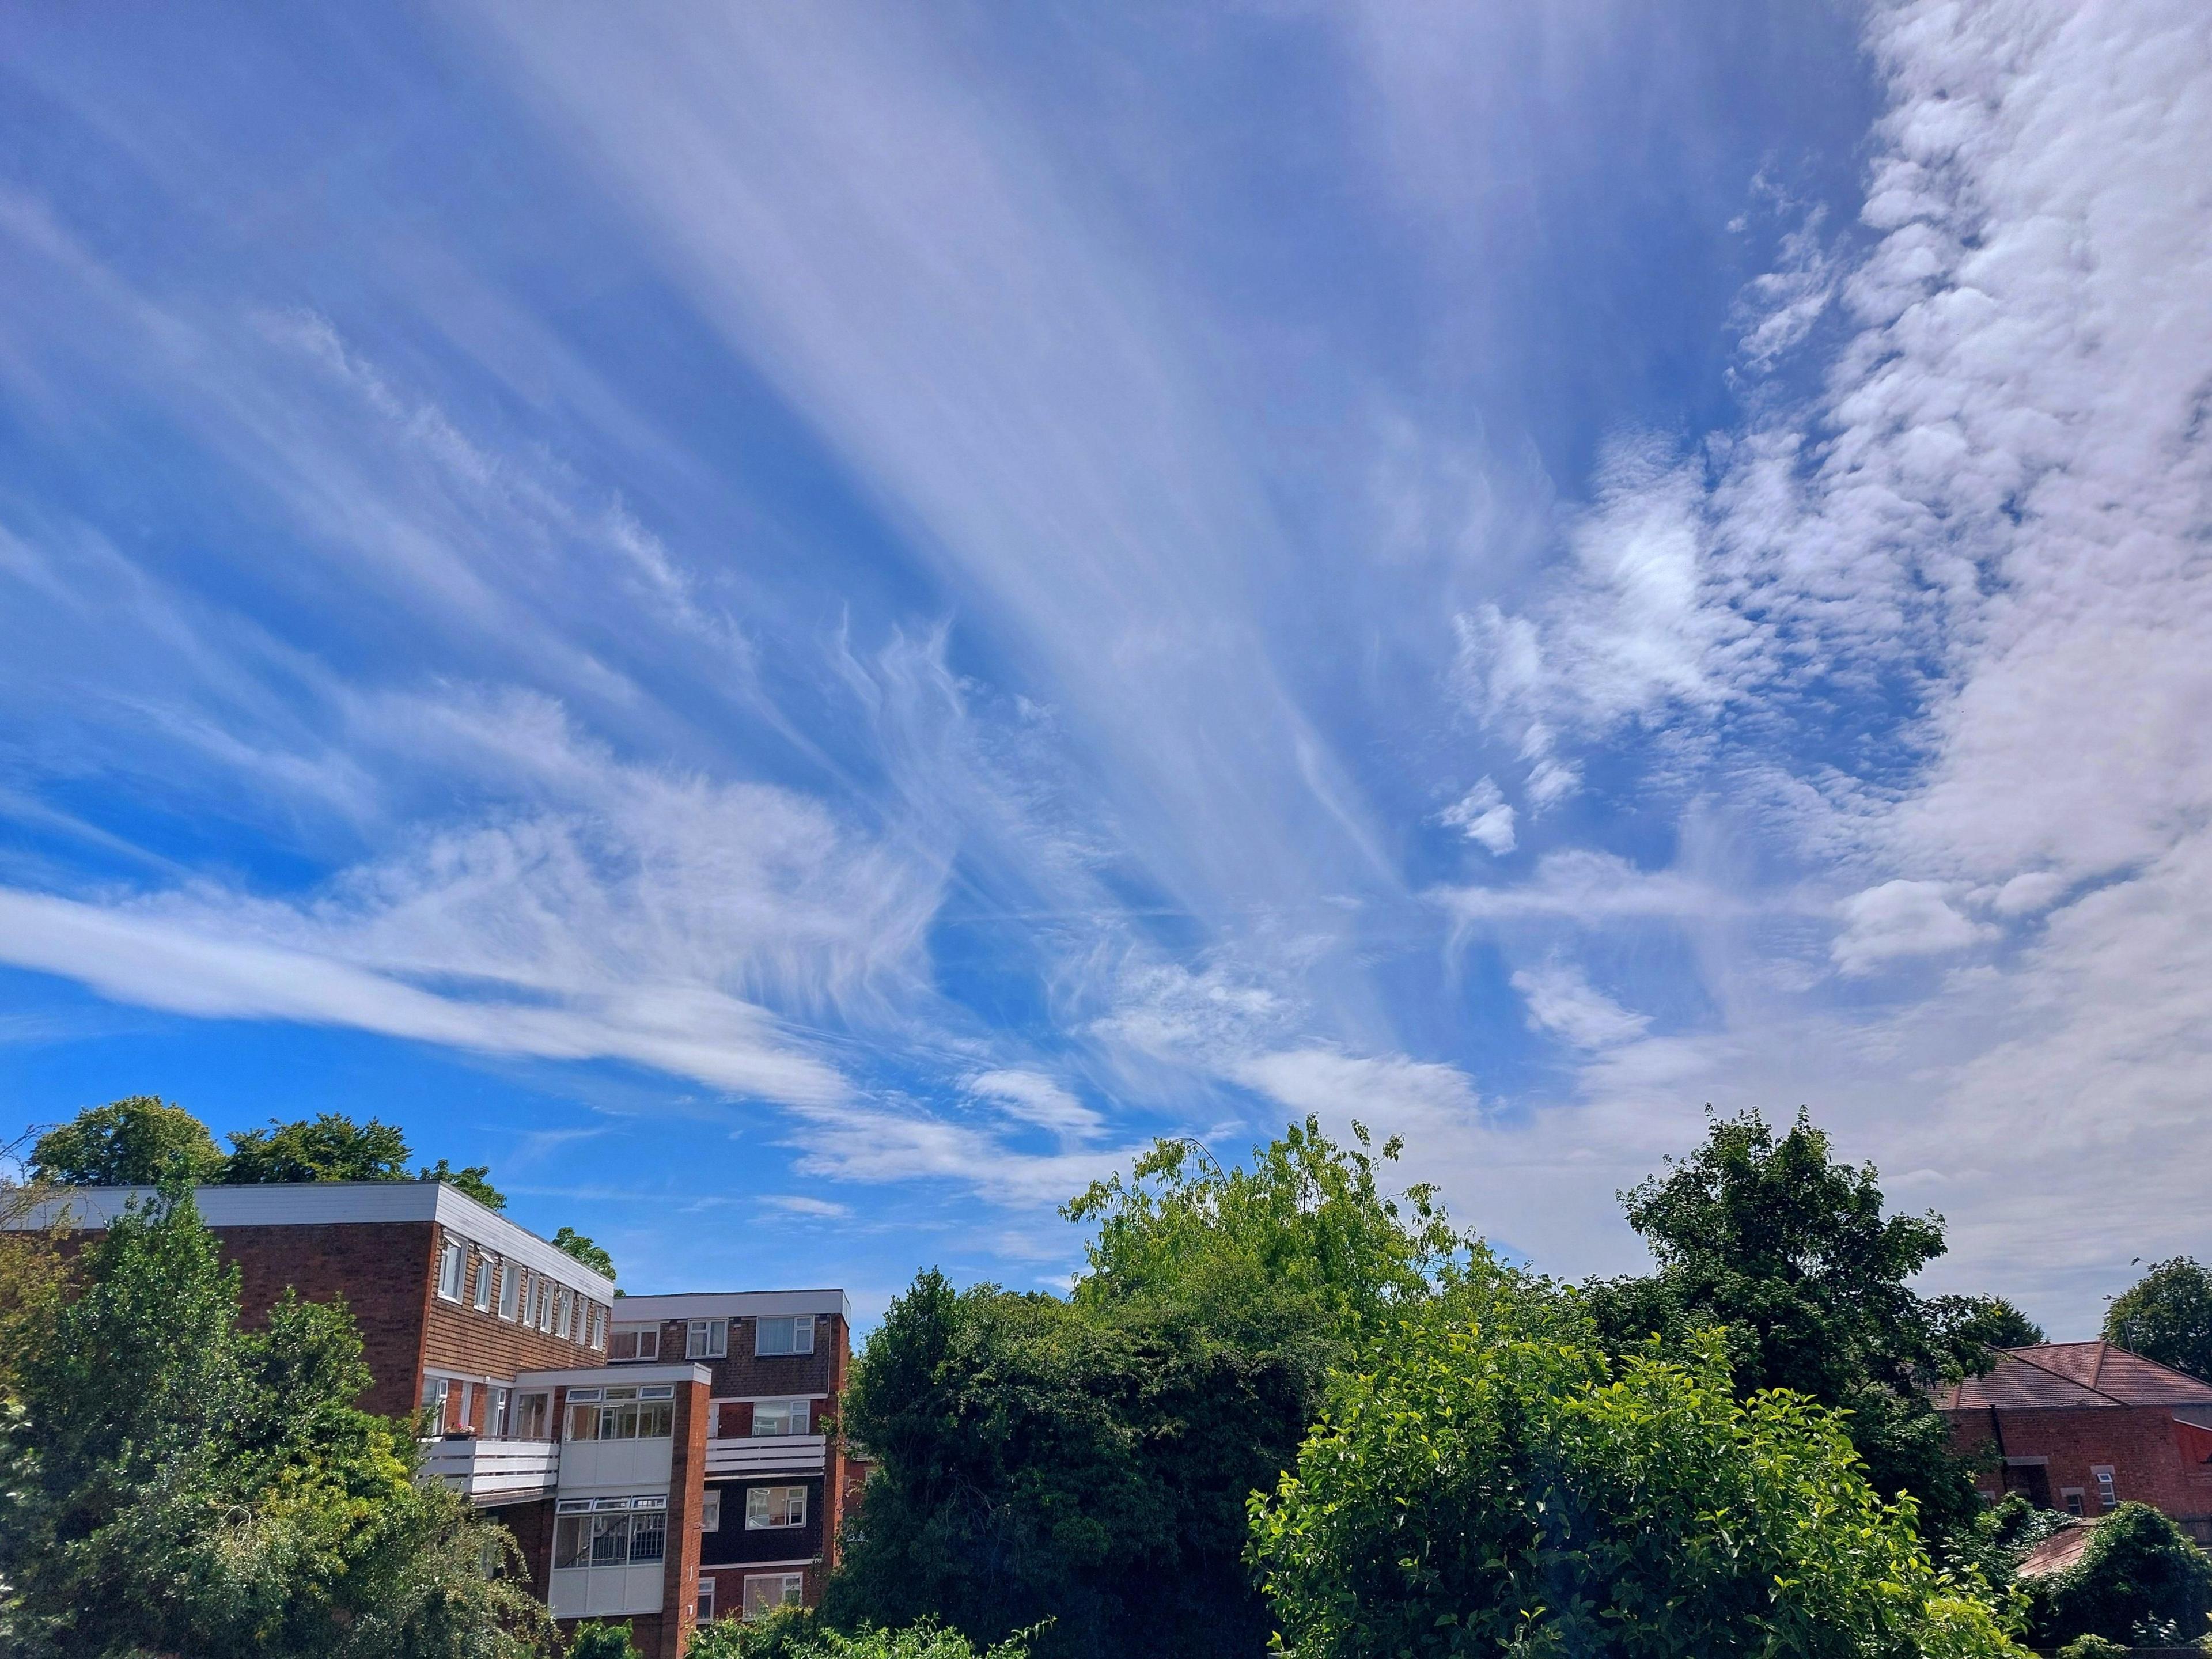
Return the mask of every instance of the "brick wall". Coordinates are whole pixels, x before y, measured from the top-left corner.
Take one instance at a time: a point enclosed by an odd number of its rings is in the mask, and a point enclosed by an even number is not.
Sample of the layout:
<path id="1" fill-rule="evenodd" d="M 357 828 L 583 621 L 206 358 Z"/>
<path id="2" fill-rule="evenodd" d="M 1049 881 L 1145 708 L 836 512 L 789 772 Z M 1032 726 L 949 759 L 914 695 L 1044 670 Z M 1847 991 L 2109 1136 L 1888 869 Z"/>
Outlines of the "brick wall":
<path id="1" fill-rule="evenodd" d="M 2045 1458 L 2050 1502 L 2063 1508 L 2064 1490 L 2077 1487 L 2084 1495 L 2085 1513 L 2099 1514 L 2098 1484 L 2092 1471 L 2098 1465 L 2112 1468 L 2118 1500 L 2146 1503 L 2183 1522 L 2212 1516 L 2212 1469 L 2185 1465 L 2172 1429 L 2172 1413 L 2162 1407 L 2111 1407 L 2002 1410 L 1994 1426 L 1989 1411 L 1951 1413 L 1954 1443 L 1963 1450 L 1984 1446 L 1999 1438 L 2007 1458 Z M 1978 1477 L 1984 1492 L 1995 1490 L 1997 1471 Z"/>
<path id="2" fill-rule="evenodd" d="M 568 1340 L 516 1321 L 500 1318 L 495 1297 L 490 1310 L 480 1311 L 473 1305 L 477 1276 L 489 1266 L 484 1258 L 473 1253 L 465 1279 L 463 1300 L 456 1303 L 435 1295 L 435 1251 L 432 1254 L 422 1363 L 427 1367 L 467 1376 L 510 1378 L 523 1370 L 555 1370 L 604 1364 L 604 1355 L 583 1340 Z"/>
<path id="3" fill-rule="evenodd" d="M 288 1286 L 306 1299 L 325 1303 L 342 1296 L 359 1326 L 373 1383 L 362 1402 L 366 1408 L 386 1415 L 405 1415 L 417 1406 L 426 1311 L 434 1283 L 437 1227 L 427 1222 L 228 1227 L 216 1231 L 220 1253 L 240 1269 L 242 1313 L 246 1324 L 259 1324 Z"/>

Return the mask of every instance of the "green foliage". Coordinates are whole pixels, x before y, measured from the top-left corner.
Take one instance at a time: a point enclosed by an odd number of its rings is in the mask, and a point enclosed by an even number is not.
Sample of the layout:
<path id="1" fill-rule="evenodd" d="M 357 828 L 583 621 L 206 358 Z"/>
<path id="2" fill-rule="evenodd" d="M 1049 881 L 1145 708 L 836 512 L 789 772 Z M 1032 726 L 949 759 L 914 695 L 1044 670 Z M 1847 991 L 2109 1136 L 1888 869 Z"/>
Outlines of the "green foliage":
<path id="1" fill-rule="evenodd" d="M 1189 1143 L 1159 1142 L 1130 1175 L 1094 1185 L 1066 1213 L 1099 1230 L 1071 1300 L 980 1286 L 957 1293 L 934 1271 L 921 1275 L 868 1341 L 843 1407 L 842 1430 L 878 1461 L 823 1609 L 832 1626 L 902 1626 L 933 1613 L 978 1642 L 1053 1619 L 1033 1644 L 1042 1656 L 1258 1654 L 1268 1637 L 1269 1618 L 1243 1562 L 1249 1492 L 1273 1486 L 1322 1406 L 1331 1367 L 1352 1357 L 1364 1336 L 1445 1285 L 1466 1299 L 1513 1293 L 1519 1285 L 1447 1226 L 1424 1188 L 1392 1200 L 1377 1185 L 1378 1159 L 1333 1145 L 1310 1120 L 1255 1153 L 1249 1170 L 1225 1170 Z"/>
<path id="2" fill-rule="evenodd" d="M 1875 1170 L 1835 1163 L 1826 1139 L 1803 1115 L 1778 1138 L 1756 1111 L 1733 1118 L 1710 1116 L 1708 1140 L 1691 1157 L 1623 1195 L 1629 1220 L 1650 1247 L 1658 1271 L 1649 1278 L 1595 1282 L 1585 1287 L 1585 1304 L 1614 1352 L 1630 1352 L 1654 1334 L 1678 1341 L 1698 1329 L 1723 1326 L 1740 1395 L 1782 1387 L 1850 1413 L 1850 1434 L 1878 1491 L 1913 1495 L 1925 1530 L 1938 1537 L 1971 1526 L 1980 1508 L 1966 1464 L 1951 1450 L 1947 1428 L 1925 1390 L 1936 1379 L 1987 1369 L 1989 1348 L 1971 1319 L 1954 1325 L 1910 1288 L 1908 1279 L 1944 1250 L 1940 1216 L 1887 1216 Z"/>
<path id="3" fill-rule="evenodd" d="M 2146 1505 L 2125 1503 L 2099 1521 L 2081 1557 L 2067 1570 L 2029 1583 L 2031 1627 L 2038 1646 L 2055 1647 L 2089 1634 L 2142 1645 L 2185 1645 L 2206 1635 L 2212 1615 L 2212 1561 L 2164 1514 Z"/>
<path id="4" fill-rule="evenodd" d="M 1986 1507 L 1969 1527 L 1956 1529 L 1940 1543 L 1941 1559 L 1961 1574 L 1972 1574 L 1995 1584 L 2011 1584 L 2016 1566 L 2029 1549 L 2076 1522 L 2063 1511 L 2036 1506 L 2022 1495 L 2014 1492 Z"/>
<path id="5" fill-rule="evenodd" d="M 2106 1340 L 2146 1357 L 2206 1380 L 2212 1380 L 2212 1274 L 2193 1260 L 2184 1256 L 2154 1264 L 2133 1287 L 2112 1302 L 2102 1332 Z"/>
<path id="6" fill-rule="evenodd" d="M 1577 1656 L 1580 1659 L 1713 1659 L 1729 1655 L 1789 1655 L 1799 1659 L 1996 1656 L 2015 1652 L 1976 1585 L 1938 1574 L 1917 1546 L 1911 1503 L 1885 1507 L 1865 1482 L 1837 1417 L 1794 1394 L 1763 1391 L 1739 1403 L 1717 1335 L 1687 1340 L 1679 1364 L 1649 1348 L 1613 1366 L 1595 1348 L 1433 1318 L 1408 1325 L 1352 1377 L 1273 1496 L 1253 1499 L 1253 1551 L 1290 1650 L 1303 1659 L 1406 1659 L 1431 1655 Z"/>
<path id="7" fill-rule="evenodd" d="M 40 1207 L 59 1194 L 56 1188 L 39 1182 L 18 1182 L 0 1173 L 0 1407 L 16 1399 L 20 1364 L 49 1340 L 53 1320 L 67 1291 L 68 1275 L 63 1245 L 65 1231 L 58 1218 L 46 1225 L 39 1225 Z M 0 1147 L 0 1168 L 15 1147 Z"/>
<path id="8" fill-rule="evenodd" d="M 589 1237 L 579 1234 L 572 1228 L 564 1226 L 557 1231 L 552 1240 L 553 1244 L 584 1265 L 603 1273 L 611 1279 L 616 1277 L 615 1266 L 609 1253 Z"/>
<path id="9" fill-rule="evenodd" d="M 1994 1364 L 1995 1351 L 2041 1345 L 2047 1340 L 2043 1328 L 2016 1306 L 2001 1297 L 1948 1295 L 1928 1299 L 1925 1304 L 1931 1322 L 1944 1341 L 1970 1363 L 1968 1367 L 1978 1374 L 1987 1366 L 1972 1364 L 1976 1347 L 1990 1351 L 1989 1362 Z"/>
<path id="10" fill-rule="evenodd" d="M 979 1650 L 960 1633 L 929 1619 L 896 1630 L 868 1626 L 849 1634 L 829 1627 L 808 1609 L 789 1608 L 752 1624 L 729 1618 L 701 1627 L 687 1651 L 688 1659 L 1027 1659 L 1026 1632 L 985 1650 Z"/>
<path id="11" fill-rule="evenodd" d="M 489 1166 L 469 1166 L 458 1170 L 452 1169 L 447 1159 L 441 1158 L 435 1165 L 422 1167 L 417 1172 L 417 1178 L 425 1181 L 436 1181 L 450 1185 L 495 1212 L 505 1210 L 507 1197 L 489 1184 Z"/>
<path id="12" fill-rule="evenodd" d="M 2082 1636 L 2057 1650 L 2057 1659 L 2126 1659 L 2131 1650 L 2127 1644 L 2093 1634 Z"/>
<path id="13" fill-rule="evenodd" d="M 373 1118 L 363 1126 L 340 1114 L 327 1113 L 286 1124 L 272 1119 L 268 1128 L 230 1134 L 233 1151 L 220 1178 L 225 1184 L 260 1184 L 289 1182 L 403 1181 L 411 1179 L 407 1165 L 410 1152 L 400 1130 Z"/>
<path id="14" fill-rule="evenodd" d="M 631 1626 L 628 1621 L 592 1620 L 577 1626 L 563 1659 L 641 1659 L 633 1640 Z M 695 1656 L 700 1651 L 696 1641 L 690 1650 Z"/>
<path id="15" fill-rule="evenodd" d="M 239 1330 L 237 1273 L 223 1267 L 184 1184 L 169 1183 L 160 1200 L 120 1215 L 85 1255 L 82 1291 L 55 1315 L 50 1336 L 22 1364 L 21 1408 L 8 1424 L 0 1469 L 12 1500 L 0 1506 L 0 1650 L 28 1659 L 171 1653 L 204 1658 L 504 1659 L 542 1650 L 550 1631 L 544 1611 L 519 1583 L 520 1559 L 504 1532 L 479 1522 L 443 1486 L 417 1483 L 407 1426 L 362 1412 L 352 1403 L 369 1381 L 352 1319 L 343 1308 L 283 1299 L 258 1333 Z M 507 1574 L 487 1577 L 486 1559 L 506 1562 Z"/>
<path id="16" fill-rule="evenodd" d="M 186 1110 L 155 1097 L 139 1095 L 83 1110 L 70 1122 L 50 1130 L 32 1148 L 28 1170 L 33 1181 L 76 1186 L 152 1186 L 161 1182 L 180 1160 L 188 1180 L 197 1182 L 215 1180 L 225 1159 L 204 1124 Z"/>

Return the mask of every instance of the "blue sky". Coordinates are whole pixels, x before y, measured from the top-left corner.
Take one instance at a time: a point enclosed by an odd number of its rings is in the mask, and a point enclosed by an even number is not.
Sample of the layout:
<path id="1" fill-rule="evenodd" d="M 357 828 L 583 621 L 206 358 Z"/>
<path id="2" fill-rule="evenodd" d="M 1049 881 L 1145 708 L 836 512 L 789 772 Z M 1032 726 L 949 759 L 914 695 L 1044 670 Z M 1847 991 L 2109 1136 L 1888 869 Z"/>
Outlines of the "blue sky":
<path id="1" fill-rule="evenodd" d="M 2012 1293 L 2061 1334 L 2085 1334 L 2135 1258 L 2211 1250 L 2198 1195 L 2212 1015 L 2212 607 L 2201 550 L 2212 526 L 2212 20 L 2191 0 L 1851 5 L 605 7 L 465 3 L 362 10 L 17 9 L 0 40 L 0 1132 L 142 1091 L 178 1098 L 223 1131 L 325 1108 L 399 1121 L 423 1158 L 489 1163 L 525 1223 L 599 1236 L 636 1289 L 842 1282 L 871 1315 L 921 1265 L 1019 1285 L 1060 1283 L 1080 1249 L 1054 1205 L 1157 1133 L 1198 1134 L 1229 1156 L 1308 1111 L 1399 1133 L 1462 1221 L 1562 1273 L 1636 1265 L 1613 1194 L 1695 1140 L 1704 1103 L 1813 1110 L 1906 1205 L 1942 1209 L 1956 1245 L 1941 1283 Z"/>

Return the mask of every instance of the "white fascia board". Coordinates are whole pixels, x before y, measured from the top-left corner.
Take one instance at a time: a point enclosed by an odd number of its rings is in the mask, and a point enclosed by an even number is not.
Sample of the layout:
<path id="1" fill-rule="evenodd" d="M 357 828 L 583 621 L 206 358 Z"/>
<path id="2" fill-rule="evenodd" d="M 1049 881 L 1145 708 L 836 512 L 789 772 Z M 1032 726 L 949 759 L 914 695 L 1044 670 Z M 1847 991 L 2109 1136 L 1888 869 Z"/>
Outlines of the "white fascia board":
<path id="1" fill-rule="evenodd" d="M 197 1187 L 193 1196 L 202 1218 L 210 1228 L 434 1222 L 494 1254 L 513 1260 L 601 1304 L 614 1304 L 614 1281 L 446 1182 L 409 1181 Z M 56 1200 L 40 1205 L 15 1227 L 41 1229 L 61 1222 L 72 1228 L 103 1230 L 126 1205 L 157 1197 L 157 1188 L 73 1188 Z"/>
<path id="2" fill-rule="evenodd" d="M 710 1382 L 709 1368 L 696 1364 L 648 1365 L 627 1363 L 612 1366 L 518 1371 L 514 1385 L 519 1389 L 552 1387 L 582 1387 L 608 1384 Z"/>
<path id="3" fill-rule="evenodd" d="M 850 1300 L 842 1289 L 709 1292 L 626 1296 L 616 1304 L 615 1321 L 619 1325 L 656 1324 L 664 1321 L 716 1317 L 752 1317 L 802 1314 L 837 1315 L 851 1324 Z"/>

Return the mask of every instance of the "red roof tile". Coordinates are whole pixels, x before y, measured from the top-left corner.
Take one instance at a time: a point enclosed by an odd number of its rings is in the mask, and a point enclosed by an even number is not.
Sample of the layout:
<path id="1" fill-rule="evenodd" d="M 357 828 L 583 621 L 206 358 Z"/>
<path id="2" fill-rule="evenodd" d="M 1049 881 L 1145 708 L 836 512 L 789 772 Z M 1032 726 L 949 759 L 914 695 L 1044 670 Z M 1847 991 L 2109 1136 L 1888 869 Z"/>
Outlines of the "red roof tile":
<path id="1" fill-rule="evenodd" d="M 2212 1407 L 2212 1386 L 2102 1340 L 2092 1342 L 2048 1344 L 2003 1351 L 1990 1373 L 1938 1389 L 1937 1405 L 1946 1410 L 2025 1409 L 2142 1406 Z"/>

